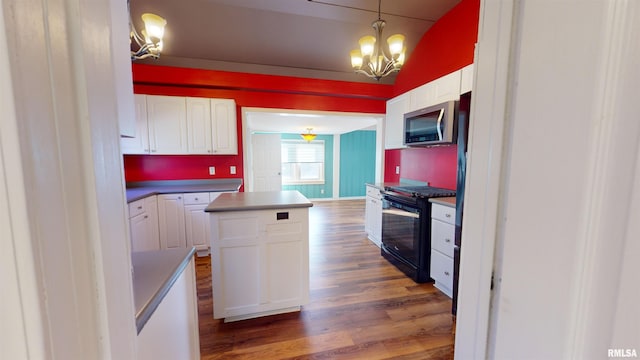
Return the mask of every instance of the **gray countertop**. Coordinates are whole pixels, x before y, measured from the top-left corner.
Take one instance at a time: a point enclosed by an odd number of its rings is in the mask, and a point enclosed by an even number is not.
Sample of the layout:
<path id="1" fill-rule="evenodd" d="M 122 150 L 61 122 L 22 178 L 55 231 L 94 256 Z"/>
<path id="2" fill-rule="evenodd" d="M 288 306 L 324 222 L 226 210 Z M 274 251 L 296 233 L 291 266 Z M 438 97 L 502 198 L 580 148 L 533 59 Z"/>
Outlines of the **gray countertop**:
<path id="1" fill-rule="evenodd" d="M 130 182 L 126 184 L 126 195 L 128 203 L 153 195 L 175 193 L 208 192 L 215 192 L 238 191 L 242 183 L 242 179 L 214 179 L 210 180 L 174 180 L 158 181 Z"/>
<path id="2" fill-rule="evenodd" d="M 438 198 L 431 198 L 430 197 L 429 202 L 443 205 L 445 206 L 454 207 L 456 206 L 456 197 L 442 197 Z"/>
<path id="3" fill-rule="evenodd" d="M 190 249 L 184 248 L 168 249 L 164 250 L 132 253 L 134 302 L 136 311 L 135 315 L 137 332 L 139 334 L 160 303 L 187 266 L 195 253 L 195 247 Z"/>
<path id="4" fill-rule="evenodd" d="M 208 205 L 205 212 L 239 211 L 277 209 L 295 208 L 310 207 L 314 205 L 298 191 L 294 190 L 292 191 L 247 192 L 229 193 L 222 194 Z"/>

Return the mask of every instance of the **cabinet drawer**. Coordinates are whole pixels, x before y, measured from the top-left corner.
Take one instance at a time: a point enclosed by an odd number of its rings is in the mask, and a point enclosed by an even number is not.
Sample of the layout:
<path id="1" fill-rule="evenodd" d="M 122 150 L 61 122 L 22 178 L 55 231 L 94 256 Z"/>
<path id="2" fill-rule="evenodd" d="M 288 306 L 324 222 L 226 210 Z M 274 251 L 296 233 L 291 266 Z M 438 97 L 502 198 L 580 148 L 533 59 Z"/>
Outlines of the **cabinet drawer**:
<path id="1" fill-rule="evenodd" d="M 438 204 L 432 204 L 432 218 L 437 219 L 450 224 L 455 224 L 455 208 Z"/>
<path id="2" fill-rule="evenodd" d="M 207 204 L 210 202 L 209 199 L 209 193 L 207 192 L 203 192 L 201 193 L 187 193 L 183 194 L 183 204 L 186 205 L 192 205 Z"/>
<path id="3" fill-rule="evenodd" d="M 454 225 L 447 223 L 441 221 L 436 219 L 432 219 L 431 224 L 431 244 L 432 248 L 437 250 L 449 257 L 453 257 L 455 229 Z"/>
<path id="4" fill-rule="evenodd" d="M 431 259 L 430 274 L 433 279 L 447 288 L 447 290 L 452 289 L 453 281 L 453 259 L 444 255 L 436 250 L 431 250 Z"/>
<path id="5" fill-rule="evenodd" d="M 380 190 L 376 187 L 370 186 L 366 186 L 366 196 L 370 196 L 378 199 L 382 199 L 381 198 Z"/>
<path id="6" fill-rule="evenodd" d="M 129 208 L 129 217 L 130 219 L 145 212 L 145 208 L 144 205 L 145 199 L 141 199 L 135 201 L 128 204 Z"/>

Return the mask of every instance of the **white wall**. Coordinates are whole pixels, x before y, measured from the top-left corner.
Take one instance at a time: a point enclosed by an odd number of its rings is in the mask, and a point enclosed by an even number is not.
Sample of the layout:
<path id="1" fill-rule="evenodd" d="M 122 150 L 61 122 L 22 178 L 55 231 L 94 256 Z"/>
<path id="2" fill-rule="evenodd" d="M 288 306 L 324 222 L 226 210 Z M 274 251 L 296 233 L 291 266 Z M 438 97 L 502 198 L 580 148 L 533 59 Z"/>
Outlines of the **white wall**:
<path id="1" fill-rule="evenodd" d="M 639 171 L 640 109 L 636 87 L 640 77 L 637 61 L 640 50 L 640 3 L 633 1 L 526 1 L 482 1 L 471 121 L 469 170 L 463 234 L 460 302 L 457 323 L 456 358 L 606 359 L 609 348 L 640 349 L 639 285 L 631 279 L 640 272 L 639 262 L 630 259 L 639 255 L 638 244 L 640 233 L 637 223 L 640 185 Z M 492 271 L 494 275 L 494 291 L 489 290 Z"/>

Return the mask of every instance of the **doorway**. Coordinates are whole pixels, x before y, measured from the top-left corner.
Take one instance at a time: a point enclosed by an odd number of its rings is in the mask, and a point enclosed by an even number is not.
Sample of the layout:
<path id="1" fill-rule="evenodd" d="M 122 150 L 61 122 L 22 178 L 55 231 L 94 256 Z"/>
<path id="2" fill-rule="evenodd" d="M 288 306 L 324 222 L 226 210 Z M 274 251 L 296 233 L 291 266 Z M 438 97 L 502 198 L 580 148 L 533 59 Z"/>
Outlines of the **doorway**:
<path id="1" fill-rule="evenodd" d="M 326 182 L 323 187 L 317 184 L 301 185 L 306 188 L 314 187 L 314 190 L 304 196 L 316 199 L 334 199 L 342 197 L 340 189 L 345 187 L 343 176 L 351 177 L 340 168 L 341 156 L 344 161 L 345 154 L 341 154 L 341 138 L 351 142 L 353 137 L 348 135 L 367 131 L 374 144 L 367 154 L 372 164 L 373 171 L 368 182 L 380 182 L 383 178 L 383 145 L 384 141 L 382 132 L 383 114 L 371 114 L 281 109 L 249 108 L 242 108 L 243 157 L 245 180 L 245 191 L 262 191 L 288 188 L 292 186 L 282 186 L 282 166 L 280 162 L 281 142 L 275 142 L 277 138 L 290 140 L 298 138 L 303 141 L 299 134 L 311 132 L 316 135 L 318 141 L 324 141 L 327 152 Z M 344 146 L 345 151 L 349 151 L 350 146 Z M 364 181 L 361 186 L 364 197 Z"/>

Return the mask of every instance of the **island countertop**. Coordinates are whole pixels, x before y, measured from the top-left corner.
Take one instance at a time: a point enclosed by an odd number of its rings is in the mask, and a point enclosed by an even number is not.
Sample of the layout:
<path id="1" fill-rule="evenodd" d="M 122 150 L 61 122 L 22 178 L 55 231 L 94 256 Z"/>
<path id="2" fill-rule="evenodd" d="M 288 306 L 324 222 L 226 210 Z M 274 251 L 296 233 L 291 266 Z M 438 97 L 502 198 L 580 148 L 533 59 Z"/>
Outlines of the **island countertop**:
<path id="1" fill-rule="evenodd" d="M 223 193 L 213 201 L 205 208 L 205 212 L 243 211 L 255 210 L 278 209 L 295 208 L 312 207 L 313 203 L 295 189 L 291 191 L 246 192 L 230 193 Z"/>

